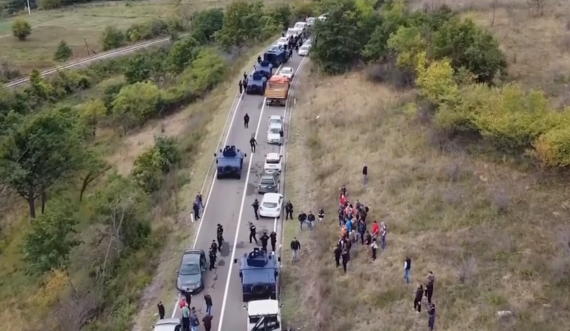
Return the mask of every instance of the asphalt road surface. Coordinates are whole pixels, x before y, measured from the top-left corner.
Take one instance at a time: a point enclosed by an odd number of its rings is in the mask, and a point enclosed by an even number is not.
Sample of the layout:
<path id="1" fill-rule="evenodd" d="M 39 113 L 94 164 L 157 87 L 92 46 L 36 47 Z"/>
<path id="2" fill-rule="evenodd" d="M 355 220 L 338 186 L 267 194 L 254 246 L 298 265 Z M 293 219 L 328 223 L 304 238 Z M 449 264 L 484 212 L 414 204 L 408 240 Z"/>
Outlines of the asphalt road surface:
<path id="1" fill-rule="evenodd" d="M 195 242 L 193 247 L 207 251 L 215 237 L 218 222 L 224 227 L 224 243 L 221 254 L 218 254 L 217 269 L 207 273 L 205 290 L 192 298 L 191 306 L 196 307 L 201 320 L 205 313 L 203 294 L 207 292 L 213 297 L 213 330 L 222 331 L 247 330 L 247 314 L 243 307 L 242 295 L 239 274 L 239 265 L 233 263 L 233 259 L 251 251 L 257 245 L 249 243 L 249 222 L 253 222 L 257 228 L 258 240 L 264 231 L 276 231 L 281 239 L 281 223 L 278 218 L 255 220 L 252 204 L 255 198 L 261 200 L 261 195 L 257 194 L 256 187 L 263 170 L 265 153 L 280 152 L 285 158 L 284 148 L 277 145 L 269 145 L 266 138 L 269 116 L 280 115 L 285 118 L 285 139 L 288 132 L 288 107 L 266 106 L 264 96 L 245 95 L 235 103 L 227 136 L 222 139 L 225 145 L 234 145 L 246 153 L 241 180 L 229 179 L 215 180 L 215 173 Z M 303 58 L 295 54 L 284 66 L 292 67 L 297 72 L 302 66 Z M 255 133 L 258 144 L 256 153 L 251 153 L 249 142 L 251 135 Z M 244 128 L 243 118 L 246 113 L 250 116 L 249 128 Z M 180 311 L 176 303 L 172 313 L 172 317 L 180 317 Z M 284 169 L 279 187 L 283 188 L 284 178 Z M 293 90 L 298 74 L 293 81 Z M 281 244 L 278 240 L 277 247 Z"/>

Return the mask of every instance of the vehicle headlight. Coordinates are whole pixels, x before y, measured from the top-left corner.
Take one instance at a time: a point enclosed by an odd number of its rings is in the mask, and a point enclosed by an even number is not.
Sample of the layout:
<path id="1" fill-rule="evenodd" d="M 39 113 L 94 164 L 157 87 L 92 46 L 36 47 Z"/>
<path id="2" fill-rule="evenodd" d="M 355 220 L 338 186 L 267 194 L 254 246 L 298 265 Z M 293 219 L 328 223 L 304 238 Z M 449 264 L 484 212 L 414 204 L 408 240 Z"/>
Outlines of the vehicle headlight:
<path id="1" fill-rule="evenodd" d="M 278 212 L 280 212 L 280 207 L 279 207 L 275 210 Z"/>

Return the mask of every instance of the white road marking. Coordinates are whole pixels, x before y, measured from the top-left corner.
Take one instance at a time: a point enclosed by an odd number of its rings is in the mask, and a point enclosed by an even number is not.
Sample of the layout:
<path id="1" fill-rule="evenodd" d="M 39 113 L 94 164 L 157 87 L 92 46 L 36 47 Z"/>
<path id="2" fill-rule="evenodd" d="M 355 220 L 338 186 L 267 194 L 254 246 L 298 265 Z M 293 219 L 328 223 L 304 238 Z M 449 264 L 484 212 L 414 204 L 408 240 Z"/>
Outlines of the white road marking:
<path id="1" fill-rule="evenodd" d="M 246 177 L 246 186 L 243 191 L 240 209 L 237 222 L 236 231 L 233 243 L 232 253 L 230 261 L 228 274 L 223 296 L 222 305 L 218 327 L 218 331 L 222 331 L 223 321 L 224 315 L 227 302 L 228 294 L 234 261 L 236 252 L 236 248 L 238 240 L 244 208 L 245 200 L 247 193 L 247 185 L 249 181 L 250 174 L 253 163 L 253 152 L 252 156 L 249 161 L 248 169 Z M 264 98 L 256 130 L 254 137 L 257 141 L 257 138 L 263 117 L 265 106 L 265 98 Z"/>

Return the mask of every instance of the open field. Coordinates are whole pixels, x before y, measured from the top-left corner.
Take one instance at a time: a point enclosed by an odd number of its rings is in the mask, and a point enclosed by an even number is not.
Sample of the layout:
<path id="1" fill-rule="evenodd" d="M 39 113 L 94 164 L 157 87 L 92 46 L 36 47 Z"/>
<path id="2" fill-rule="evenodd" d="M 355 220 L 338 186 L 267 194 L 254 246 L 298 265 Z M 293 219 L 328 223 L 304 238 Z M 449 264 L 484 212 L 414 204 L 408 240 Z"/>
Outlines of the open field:
<path id="1" fill-rule="evenodd" d="M 426 271 L 433 270 L 436 280 L 434 299 L 437 309 L 436 329 L 449 331 L 486 330 L 564 330 L 570 327 L 568 272 L 570 268 L 569 229 L 565 224 L 568 217 L 568 185 L 535 174 L 522 172 L 505 164 L 491 164 L 467 154 L 454 142 L 445 141 L 417 121 L 408 101 L 414 101 L 412 93 L 396 92 L 383 86 L 366 82 L 362 73 L 351 73 L 343 77 L 321 78 L 314 73 L 301 81 L 302 94 L 293 113 L 288 155 L 287 198 L 292 200 L 296 213 L 323 208 L 327 214 L 324 223 L 317 224 L 314 232 L 304 231 L 300 234 L 298 221 L 286 221 L 284 284 L 284 318 L 295 327 L 311 330 L 427 330 L 427 313 L 417 314 L 412 310 L 415 282 L 425 282 Z M 387 250 L 373 263 L 369 251 L 358 244 L 353 250 L 347 275 L 335 268 L 332 250 L 340 234 L 337 216 L 339 186 L 347 184 L 350 200 L 359 199 L 371 208 L 367 223 L 373 220 L 385 221 L 388 228 Z M 303 246 L 300 264 L 290 265 L 288 243 L 296 235 Z M 412 285 L 405 284 L 403 266 L 407 254 L 412 260 Z M 500 310 L 512 310 L 514 319 L 499 322 L 494 314 Z M 361 179 L 362 163 L 369 165 L 369 186 L 363 189 Z"/>
<path id="2" fill-rule="evenodd" d="M 62 39 L 66 41 L 73 51 L 71 60 L 87 57 L 89 53 L 86 43 L 97 52 L 101 50 L 100 39 L 102 31 L 108 26 L 114 26 L 122 30 L 126 30 L 134 24 L 141 23 L 154 18 L 166 18 L 174 15 L 187 16 L 194 12 L 210 8 L 224 7 L 232 1 L 226 0 L 184 0 L 175 5 L 174 1 L 164 0 L 149 1 L 118 2 L 112 1 L 73 6 L 62 9 L 45 11 L 41 10 L 33 11 L 31 16 L 25 15 L 21 17 L 29 21 L 32 27 L 32 33 L 23 43 L 11 35 L 11 24 L 15 18 L 7 19 L 0 19 L 0 60 L 6 61 L 15 66 L 23 73 L 28 72 L 35 68 L 42 69 L 54 66 L 53 55 Z M 274 0 L 268 0 L 264 3 L 277 2 Z"/>
<path id="3" fill-rule="evenodd" d="M 565 106 L 570 105 L 570 94 L 567 87 L 570 77 L 570 20 L 568 16 L 570 9 L 570 2 L 561 0 L 537 1 L 545 6 L 539 11 L 536 6 L 528 5 L 537 2 L 524 0 L 468 0 L 464 1 L 450 0 L 410 0 L 419 9 L 425 4 L 447 4 L 454 10 L 462 12 L 464 16 L 470 17 L 493 33 L 496 37 L 506 55 L 509 65 L 509 75 L 511 80 L 519 81 L 530 87 L 539 88 L 547 92 L 552 99 L 554 106 Z"/>

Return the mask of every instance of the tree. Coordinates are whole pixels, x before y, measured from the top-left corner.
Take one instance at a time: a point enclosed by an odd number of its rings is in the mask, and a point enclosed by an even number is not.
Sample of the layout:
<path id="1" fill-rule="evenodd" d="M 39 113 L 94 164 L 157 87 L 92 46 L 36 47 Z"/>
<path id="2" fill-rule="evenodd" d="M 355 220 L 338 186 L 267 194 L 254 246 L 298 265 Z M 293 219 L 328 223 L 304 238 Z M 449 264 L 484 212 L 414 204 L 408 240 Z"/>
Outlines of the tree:
<path id="1" fill-rule="evenodd" d="M 23 258 L 28 267 L 28 271 L 32 274 L 42 274 L 53 269 L 66 269 L 69 263 L 69 255 L 72 249 L 81 243 L 73 237 L 76 232 L 75 227 L 78 223 L 77 213 L 69 202 L 61 199 L 54 202 L 53 206 L 44 214 L 40 215 L 32 226 L 31 230 L 25 234 L 22 248 Z"/>
<path id="2" fill-rule="evenodd" d="M 73 51 L 72 50 L 64 40 L 62 40 L 58 46 L 58 47 L 54 55 L 54 61 L 59 62 L 64 62 L 68 60 L 73 55 Z"/>
<path id="3" fill-rule="evenodd" d="M 141 82 L 123 87 L 112 103 L 113 118 L 115 122 L 122 127 L 125 134 L 127 130 L 137 125 L 140 125 L 150 118 L 158 114 L 158 108 L 160 100 L 160 91 L 157 86 L 150 82 Z"/>
<path id="4" fill-rule="evenodd" d="M 360 42 L 359 16 L 354 1 L 348 0 L 339 0 L 330 4 L 329 16 L 325 22 L 317 21 L 314 27 L 314 31 L 316 43 L 313 47 L 311 57 L 320 67 L 325 73 L 332 74 L 339 74 L 349 69 L 355 60 L 359 59 L 363 45 Z"/>
<path id="5" fill-rule="evenodd" d="M 145 81 L 149 79 L 151 74 L 151 69 L 149 64 L 150 60 L 148 54 L 138 54 L 131 58 L 128 62 L 125 68 L 125 73 L 124 73 L 127 84 L 133 84 L 139 82 Z"/>
<path id="6" fill-rule="evenodd" d="M 195 56 L 200 45 L 194 38 L 185 38 L 187 39 L 180 40 L 174 43 L 170 51 L 168 60 L 169 66 L 170 71 L 177 74 L 182 72 L 191 62 Z"/>
<path id="7" fill-rule="evenodd" d="M 432 62 L 429 66 L 425 62 L 425 52 L 419 54 L 418 58 L 417 73 L 417 77 L 416 82 L 421 91 L 422 96 L 435 105 L 440 105 L 446 103 L 454 104 L 459 98 L 459 88 L 454 79 L 454 71 L 449 61 L 444 60 Z"/>
<path id="8" fill-rule="evenodd" d="M 248 41 L 253 40 L 260 35 L 262 28 L 260 19 L 263 15 L 263 5 L 258 2 L 247 2 L 242 0 L 238 0 L 231 3 L 227 8 L 223 23 L 222 29 L 216 33 L 216 40 L 220 42 L 221 45 L 229 49 L 233 46 L 240 48 Z"/>
<path id="9" fill-rule="evenodd" d="M 106 116 L 107 109 L 102 99 L 93 99 L 81 105 L 80 104 L 79 113 L 80 118 L 86 126 L 86 127 L 90 129 L 93 137 L 95 137 L 96 133 L 97 126 L 100 120 Z"/>
<path id="10" fill-rule="evenodd" d="M 93 152 L 88 153 L 88 157 L 83 160 L 83 168 L 80 175 L 81 181 L 79 200 L 79 202 L 82 202 L 84 194 L 89 185 L 107 171 L 111 166 L 105 162 L 102 157 Z"/>
<path id="11" fill-rule="evenodd" d="M 269 14 L 276 23 L 283 29 L 287 29 L 288 26 L 292 17 L 292 12 L 291 7 L 287 4 L 283 3 L 283 4 L 277 6 L 277 7 L 273 8 Z"/>
<path id="12" fill-rule="evenodd" d="M 51 99 L 54 93 L 53 86 L 42 78 L 40 73 L 38 69 L 33 69 L 30 75 L 29 82 L 30 80 L 30 86 L 26 90 L 27 93 L 31 100 L 32 104 L 37 106 L 43 102 Z"/>
<path id="13" fill-rule="evenodd" d="M 221 30 L 223 26 L 224 22 L 224 14 L 221 8 L 215 8 L 214 9 L 210 9 L 199 12 L 193 17 L 192 37 L 202 44 L 214 41 L 215 33 Z"/>
<path id="14" fill-rule="evenodd" d="M 409 27 L 401 26 L 394 35 L 392 34 L 388 41 L 388 47 L 396 51 L 398 55 L 397 63 L 400 68 L 407 69 L 414 69 L 417 64 L 417 55 L 425 51 L 427 44 L 423 38 L 421 30 L 418 27 L 414 26 Z"/>
<path id="15" fill-rule="evenodd" d="M 115 49 L 121 47 L 125 44 L 126 40 L 125 34 L 114 26 L 107 26 L 103 32 L 101 38 L 101 44 L 104 51 Z"/>
<path id="16" fill-rule="evenodd" d="M 153 192 L 159 189 L 164 174 L 168 173 L 174 165 L 180 163 L 181 159 L 181 153 L 178 147 L 177 141 L 171 138 L 157 137 L 154 146 L 143 153 L 135 160 L 133 175 L 138 185 L 144 190 L 149 193 Z"/>
<path id="17" fill-rule="evenodd" d="M 11 26 L 13 35 L 21 41 L 23 41 L 30 35 L 31 35 L 32 30 L 31 26 L 28 21 L 22 18 L 18 18 L 13 22 L 12 27 Z"/>
<path id="18" fill-rule="evenodd" d="M 24 119 L 23 123 L 7 134 L 2 141 L 0 152 L 0 179 L 28 202 L 31 220 L 35 219 L 36 215 L 35 201 L 38 197 L 42 197 L 42 209 L 43 209 L 48 189 L 60 180 L 64 174 L 68 174 L 77 170 L 85 153 L 84 148 L 85 132 L 83 126 L 78 124 L 77 117 L 73 115 L 70 109 L 52 109 L 36 113 Z"/>
<path id="19" fill-rule="evenodd" d="M 491 34 L 476 26 L 474 22 L 468 19 L 462 21 L 458 18 L 454 18 L 443 24 L 439 30 L 435 33 L 429 49 L 429 53 L 434 59 L 449 58 L 454 69 L 458 69 L 464 67 L 476 75 L 479 82 L 491 83 L 494 78 L 505 73 L 507 66 L 506 58 L 500 49 L 498 43 Z"/>

